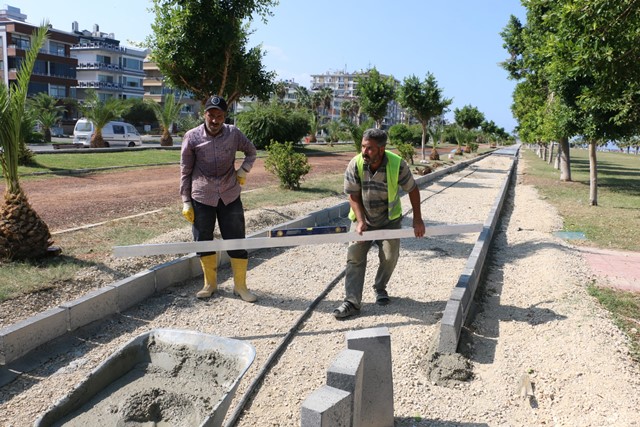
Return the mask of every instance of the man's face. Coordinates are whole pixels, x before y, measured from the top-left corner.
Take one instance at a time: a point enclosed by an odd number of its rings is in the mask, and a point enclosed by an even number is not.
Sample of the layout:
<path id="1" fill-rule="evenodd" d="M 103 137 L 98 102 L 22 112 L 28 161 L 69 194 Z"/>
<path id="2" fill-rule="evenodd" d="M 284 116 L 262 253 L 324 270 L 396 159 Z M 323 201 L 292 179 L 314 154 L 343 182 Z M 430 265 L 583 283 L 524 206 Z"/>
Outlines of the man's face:
<path id="1" fill-rule="evenodd" d="M 207 129 L 212 135 L 216 135 L 220 132 L 225 121 L 225 114 L 222 110 L 215 108 L 211 108 L 205 112 L 205 125 Z"/>
<path id="2" fill-rule="evenodd" d="M 363 158 L 365 164 L 375 166 L 381 162 L 384 151 L 384 147 L 379 147 L 375 141 L 367 140 L 363 139 L 361 146 L 361 151 Z"/>

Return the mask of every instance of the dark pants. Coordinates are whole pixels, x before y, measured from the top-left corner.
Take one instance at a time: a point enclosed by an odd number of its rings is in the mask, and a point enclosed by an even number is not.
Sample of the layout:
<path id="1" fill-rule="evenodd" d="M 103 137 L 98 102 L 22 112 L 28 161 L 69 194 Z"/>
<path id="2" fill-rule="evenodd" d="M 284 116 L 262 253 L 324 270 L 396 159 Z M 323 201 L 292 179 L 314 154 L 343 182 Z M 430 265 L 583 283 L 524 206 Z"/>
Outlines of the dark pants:
<path id="1" fill-rule="evenodd" d="M 195 217 L 192 229 L 195 241 L 209 241 L 213 240 L 216 221 L 218 221 L 220 233 L 223 239 L 241 239 L 245 238 L 245 222 L 243 206 L 240 197 L 235 200 L 226 206 L 221 199 L 216 207 L 211 206 L 200 203 L 194 200 L 192 202 Z M 243 249 L 239 250 L 229 250 L 228 254 L 230 258 L 248 259 L 248 252 Z M 215 254 L 215 252 L 198 252 L 200 256 Z"/>

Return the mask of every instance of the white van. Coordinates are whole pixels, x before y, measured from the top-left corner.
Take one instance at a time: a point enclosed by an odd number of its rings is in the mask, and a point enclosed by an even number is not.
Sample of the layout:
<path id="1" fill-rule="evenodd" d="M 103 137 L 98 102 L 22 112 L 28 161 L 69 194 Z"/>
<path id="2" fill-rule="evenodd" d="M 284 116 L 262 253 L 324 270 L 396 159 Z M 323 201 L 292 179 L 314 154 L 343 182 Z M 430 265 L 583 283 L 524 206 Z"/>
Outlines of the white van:
<path id="1" fill-rule="evenodd" d="M 141 146 L 141 137 L 134 126 L 125 122 L 111 121 L 102 129 L 102 135 L 107 147 L 120 145 L 130 147 Z M 86 147 L 90 147 L 92 137 L 94 133 L 94 125 L 90 120 L 84 119 L 79 119 L 74 127 L 73 140 L 74 143 L 82 144 Z"/>

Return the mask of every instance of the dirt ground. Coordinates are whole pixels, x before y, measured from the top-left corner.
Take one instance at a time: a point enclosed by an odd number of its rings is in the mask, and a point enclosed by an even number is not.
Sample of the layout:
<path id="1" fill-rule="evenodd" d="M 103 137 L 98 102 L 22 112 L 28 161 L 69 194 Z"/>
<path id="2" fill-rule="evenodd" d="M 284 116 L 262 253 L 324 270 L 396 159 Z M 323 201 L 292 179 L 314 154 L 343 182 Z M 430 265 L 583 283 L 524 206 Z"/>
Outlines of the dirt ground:
<path id="1" fill-rule="evenodd" d="M 21 184 L 32 206 L 53 232 L 65 229 L 123 217 L 166 207 L 181 202 L 179 194 L 179 165 L 173 165 L 144 168 L 118 169 L 79 175 L 70 175 L 22 180 Z M 306 179 L 322 174 L 343 172 L 353 154 L 349 153 L 308 157 L 312 168 Z M 278 184 L 278 179 L 264 169 L 264 159 L 257 159 L 252 171 L 248 176 L 245 191 Z M 4 184 L 0 188 L 4 190 Z"/>

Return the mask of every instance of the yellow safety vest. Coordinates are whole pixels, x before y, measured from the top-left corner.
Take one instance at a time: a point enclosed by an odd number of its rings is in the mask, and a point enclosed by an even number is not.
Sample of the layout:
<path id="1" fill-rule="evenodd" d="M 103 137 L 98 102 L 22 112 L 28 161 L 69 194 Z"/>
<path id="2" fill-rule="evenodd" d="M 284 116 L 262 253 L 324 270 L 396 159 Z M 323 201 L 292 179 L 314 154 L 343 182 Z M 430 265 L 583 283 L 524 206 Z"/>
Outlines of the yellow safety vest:
<path id="1" fill-rule="evenodd" d="M 398 219 L 402 214 L 402 209 L 399 197 L 398 196 L 398 181 L 401 162 L 401 157 L 389 151 L 385 150 L 385 154 L 387 157 L 386 174 L 388 198 L 388 216 L 390 220 Z M 356 156 L 356 165 L 361 183 L 361 187 L 364 177 L 363 169 L 364 167 L 364 160 L 361 153 Z M 354 211 L 350 208 L 349 217 L 353 222 L 357 219 Z"/>

